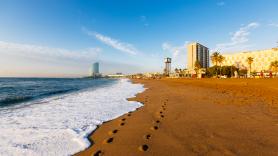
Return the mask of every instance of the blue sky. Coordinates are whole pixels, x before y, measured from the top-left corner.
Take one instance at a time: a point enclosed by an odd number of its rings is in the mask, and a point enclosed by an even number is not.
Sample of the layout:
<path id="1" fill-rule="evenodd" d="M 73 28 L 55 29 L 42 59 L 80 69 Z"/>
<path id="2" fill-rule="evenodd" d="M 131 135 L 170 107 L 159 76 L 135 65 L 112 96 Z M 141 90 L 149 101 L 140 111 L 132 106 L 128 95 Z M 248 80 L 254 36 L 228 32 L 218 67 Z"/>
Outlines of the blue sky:
<path id="1" fill-rule="evenodd" d="M 80 76 L 86 75 L 92 62 L 99 61 L 102 73 L 111 73 L 122 72 L 127 73 L 157 71 L 162 71 L 164 57 L 168 56 L 173 58 L 173 67 L 186 68 L 186 44 L 197 41 L 209 47 L 211 52 L 217 50 L 224 53 L 260 49 L 267 49 L 277 46 L 278 36 L 278 0 L 131 0 L 79 0 L 1 0 L 0 7 L 0 76 L 51 76 L 55 77 Z"/>

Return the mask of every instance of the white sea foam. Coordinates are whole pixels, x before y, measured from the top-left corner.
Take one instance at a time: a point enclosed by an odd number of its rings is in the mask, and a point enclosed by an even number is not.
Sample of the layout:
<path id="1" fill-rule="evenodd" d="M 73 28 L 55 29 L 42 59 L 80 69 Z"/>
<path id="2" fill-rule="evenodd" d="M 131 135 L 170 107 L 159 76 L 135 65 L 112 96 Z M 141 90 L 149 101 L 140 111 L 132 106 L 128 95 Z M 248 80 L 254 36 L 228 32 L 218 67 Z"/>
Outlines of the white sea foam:
<path id="1" fill-rule="evenodd" d="M 144 90 L 143 85 L 137 84 L 133 84 L 126 79 L 122 79 L 111 85 L 66 95 L 59 98 L 52 98 L 44 99 L 43 103 L 30 105 L 21 108 L 0 110 L 0 155 L 61 155 L 70 155 L 85 149 L 90 145 L 87 136 L 91 132 L 99 125 L 106 121 L 113 119 L 129 111 L 132 111 L 143 105 L 137 102 L 130 102 L 125 99 L 131 97 Z"/>

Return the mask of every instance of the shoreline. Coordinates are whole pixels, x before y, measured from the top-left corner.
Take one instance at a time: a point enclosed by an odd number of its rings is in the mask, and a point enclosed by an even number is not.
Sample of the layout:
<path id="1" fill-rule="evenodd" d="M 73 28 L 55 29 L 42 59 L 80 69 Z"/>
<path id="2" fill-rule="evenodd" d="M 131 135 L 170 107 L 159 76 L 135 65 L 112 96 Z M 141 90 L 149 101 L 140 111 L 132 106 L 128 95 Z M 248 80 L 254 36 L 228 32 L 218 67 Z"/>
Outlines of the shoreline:
<path id="1" fill-rule="evenodd" d="M 104 124 L 109 124 L 109 123 L 122 117 L 123 116 L 125 116 L 136 111 L 141 108 L 144 107 L 144 103 L 139 101 L 133 100 L 130 99 L 136 98 L 137 95 L 142 93 L 146 91 L 149 88 L 145 88 L 144 84 L 139 83 L 135 83 L 132 79 L 129 79 L 132 84 L 139 84 L 143 85 L 144 91 L 140 93 L 140 92 L 134 95 L 134 97 L 128 98 L 125 99 L 129 102 L 138 102 L 143 105 L 142 106 L 135 109 L 136 110 L 130 111 L 120 116 L 110 120 L 106 121 L 105 120 L 102 124 L 98 125 L 97 126 L 91 133 L 90 132 L 86 138 L 90 142 L 90 146 L 89 146 L 85 149 L 74 154 L 72 155 L 76 156 L 80 155 L 81 153 L 81 156 L 83 152 L 91 148 L 92 148 L 92 147 L 95 143 L 93 139 L 92 138 L 92 137 L 97 130 Z"/>
<path id="2" fill-rule="evenodd" d="M 129 102 L 125 99 L 128 97 L 133 97 L 139 92 L 145 91 L 142 85 L 133 85 L 126 79 L 117 81 L 119 80 L 106 81 L 105 83 L 99 82 L 98 85 L 93 85 L 87 89 L 86 89 L 61 96 L 54 96 L 50 98 L 41 99 L 41 104 L 33 104 L 29 106 L 20 107 L 20 109 L 15 109 L 11 108 L 1 111 L 0 115 L 1 117 L 1 138 L 3 138 L 0 144 L 0 155 L 19 155 L 23 153 L 27 155 L 57 155 L 58 152 L 61 155 L 72 155 L 92 145 L 93 141 L 88 136 L 95 131 L 98 125 L 99 125 L 106 121 L 116 118 L 129 111 L 133 111 L 137 108 L 142 106 L 142 104 L 135 102 Z M 87 85 L 92 84 L 83 81 Z"/>
<path id="3" fill-rule="evenodd" d="M 117 118 L 101 124 L 88 138 L 93 141 L 93 144 L 85 150 L 75 154 L 76 155 L 125 155 L 168 155 L 172 154 L 176 155 L 180 155 L 184 154 L 189 155 L 242 155 L 251 154 L 256 155 L 260 153 L 268 155 L 275 155 L 278 151 L 278 134 L 273 133 L 278 130 L 276 119 L 278 116 L 278 100 L 275 96 L 278 90 L 278 79 L 272 80 L 252 80 L 246 79 L 232 80 L 204 79 L 200 80 L 192 79 L 163 79 L 161 80 L 132 80 L 132 83 L 143 83 L 145 88 L 147 88 L 144 92 L 136 94 L 136 97 L 126 100 L 141 102 L 143 106 L 130 113 L 127 113 Z M 112 132 L 116 129 L 116 133 Z"/>

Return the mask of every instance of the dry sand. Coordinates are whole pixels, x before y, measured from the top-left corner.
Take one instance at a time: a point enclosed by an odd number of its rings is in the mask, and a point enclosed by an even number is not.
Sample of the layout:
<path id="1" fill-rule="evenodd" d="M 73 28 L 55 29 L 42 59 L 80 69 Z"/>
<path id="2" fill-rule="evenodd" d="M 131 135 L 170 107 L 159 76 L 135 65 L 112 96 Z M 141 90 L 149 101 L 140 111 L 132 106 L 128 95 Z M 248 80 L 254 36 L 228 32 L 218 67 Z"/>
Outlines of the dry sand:
<path id="1" fill-rule="evenodd" d="M 132 80 L 136 83 L 143 83 L 147 89 L 144 93 L 138 94 L 136 98 L 129 100 L 135 100 L 144 103 L 144 107 L 102 125 L 90 137 L 93 142 L 92 146 L 86 150 L 76 155 L 87 155 L 130 156 L 145 155 L 168 156 L 193 155 L 268 155 L 278 155 L 278 79 L 203 79 L 199 80 L 195 79 L 164 79 L 162 80 Z"/>

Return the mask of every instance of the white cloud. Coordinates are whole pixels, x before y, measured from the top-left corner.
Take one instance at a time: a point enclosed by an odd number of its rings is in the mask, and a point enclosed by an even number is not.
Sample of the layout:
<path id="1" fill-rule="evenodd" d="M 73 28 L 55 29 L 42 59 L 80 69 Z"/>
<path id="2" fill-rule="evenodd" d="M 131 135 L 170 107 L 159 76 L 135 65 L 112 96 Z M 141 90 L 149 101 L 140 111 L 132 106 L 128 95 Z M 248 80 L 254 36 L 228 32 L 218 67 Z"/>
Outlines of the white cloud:
<path id="1" fill-rule="evenodd" d="M 223 1 L 219 2 L 218 1 L 217 6 L 224 6 L 225 4 L 225 2 Z"/>
<path id="2" fill-rule="evenodd" d="M 173 46 L 169 43 L 168 42 L 164 42 L 162 45 L 162 49 L 165 51 L 168 51 L 172 53 L 173 60 L 174 59 L 178 57 L 183 53 L 186 53 L 186 47 L 189 42 L 187 41 L 183 44 L 185 45 L 177 46 Z"/>
<path id="3" fill-rule="evenodd" d="M 60 48 L 55 48 L 44 46 L 34 45 L 30 44 L 14 43 L 10 42 L 0 41 L 0 76 L 33 77 L 33 76 L 38 77 L 77 77 L 87 75 L 89 67 L 92 62 L 97 60 L 101 50 L 100 48 L 89 48 L 82 50 L 76 50 L 76 51 Z"/>
<path id="4" fill-rule="evenodd" d="M 185 63 L 186 65 L 186 60 L 187 50 L 186 48 L 188 43 L 190 42 L 186 41 L 183 45 L 179 46 L 174 46 L 167 42 L 164 42 L 162 45 L 162 49 L 167 52 L 170 52 L 171 56 L 173 60 L 173 65 L 179 68 L 184 68 Z"/>
<path id="5" fill-rule="evenodd" d="M 276 23 L 272 23 L 270 24 L 269 25 L 269 26 L 276 27 L 278 28 L 278 24 Z"/>
<path id="6" fill-rule="evenodd" d="M 247 44 L 249 40 L 250 31 L 258 27 L 259 27 L 260 24 L 255 22 L 253 22 L 249 24 L 240 28 L 240 29 L 233 33 L 232 32 L 232 36 L 230 42 L 217 44 L 215 49 L 212 51 L 221 51 L 238 50 L 244 50 L 249 47 L 252 46 Z"/>
<path id="7" fill-rule="evenodd" d="M 88 49 L 74 51 L 60 48 L 55 48 L 43 46 L 27 44 L 15 43 L 0 41 L 0 54 L 4 54 L 5 53 L 10 55 L 21 56 L 32 58 L 42 59 L 51 60 L 58 60 L 62 59 L 67 60 L 89 60 L 96 59 L 101 51 L 101 49 L 99 48 L 86 48 Z"/>
<path id="8" fill-rule="evenodd" d="M 92 32 L 87 30 L 84 28 L 82 28 L 85 33 L 90 36 L 95 38 L 105 44 L 113 48 L 118 50 L 129 54 L 136 55 L 138 52 L 138 50 L 131 44 L 123 42 L 120 41 L 104 35 L 96 32 Z"/>

